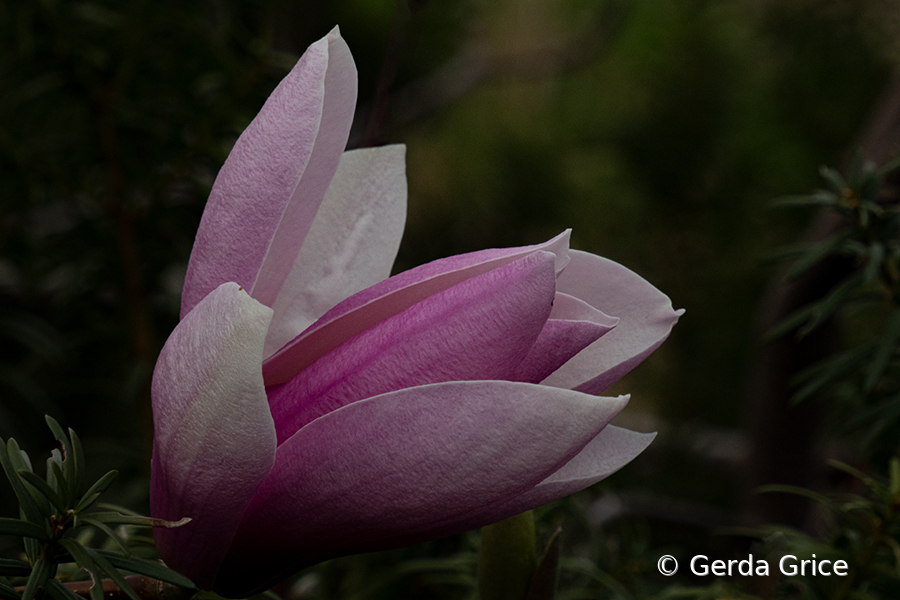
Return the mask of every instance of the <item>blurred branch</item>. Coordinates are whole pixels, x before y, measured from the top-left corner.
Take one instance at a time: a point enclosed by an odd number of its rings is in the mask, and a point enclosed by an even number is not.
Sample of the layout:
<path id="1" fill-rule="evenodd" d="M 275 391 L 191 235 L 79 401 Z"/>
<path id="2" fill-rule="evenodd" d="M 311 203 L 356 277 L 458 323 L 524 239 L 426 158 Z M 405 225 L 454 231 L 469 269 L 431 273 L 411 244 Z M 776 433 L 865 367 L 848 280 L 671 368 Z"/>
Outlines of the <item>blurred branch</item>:
<path id="1" fill-rule="evenodd" d="M 897 71 L 879 101 L 864 129 L 858 144 L 862 150 L 864 159 L 872 161 L 877 165 L 882 165 L 900 154 L 900 71 Z"/>
<path id="2" fill-rule="evenodd" d="M 107 165 L 109 181 L 109 191 L 105 207 L 115 226 L 121 259 L 133 351 L 140 360 L 150 363 L 155 359 L 150 322 L 146 304 L 139 247 L 134 228 L 134 216 L 125 205 L 127 183 L 124 169 L 121 163 L 121 150 L 112 112 L 117 97 L 111 83 L 101 93 L 99 104 L 99 134 Z"/>
<path id="3" fill-rule="evenodd" d="M 144 575 L 131 575 L 124 578 L 141 599 L 146 600 L 185 600 L 194 594 L 196 590 L 191 590 L 153 579 Z M 129 600 L 129 595 L 110 579 L 102 579 L 103 596 L 105 600 Z M 91 599 L 90 591 L 94 584 L 91 580 L 61 583 L 70 592 L 87 599 Z M 16 591 L 21 593 L 26 586 L 18 586 Z"/>
<path id="4" fill-rule="evenodd" d="M 405 11 L 398 9 L 399 16 L 395 18 L 394 28 L 401 30 L 398 35 L 392 30 L 390 44 L 379 81 L 379 91 L 373 103 L 375 108 L 359 107 L 362 114 L 372 114 L 361 142 L 351 142 L 352 146 L 365 145 L 365 141 L 372 139 L 371 131 L 377 124 L 381 133 L 408 126 L 451 104 L 479 86 L 491 82 L 527 80 L 538 80 L 575 71 L 596 60 L 609 46 L 618 32 L 628 9 L 623 3 L 613 2 L 600 20 L 601 24 L 574 41 L 565 44 L 547 45 L 512 54 L 500 54 L 493 52 L 487 40 L 475 37 L 469 40 L 455 56 L 439 69 L 398 89 L 390 99 L 391 110 L 387 111 L 387 92 L 382 93 L 382 83 L 391 83 L 398 64 L 391 62 L 393 46 L 402 43 L 402 30 L 397 24 L 405 15 Z M 384 114 L 377 112 L 383 106 Z M 376 122 L 376 114 L 382 121 Z"/>

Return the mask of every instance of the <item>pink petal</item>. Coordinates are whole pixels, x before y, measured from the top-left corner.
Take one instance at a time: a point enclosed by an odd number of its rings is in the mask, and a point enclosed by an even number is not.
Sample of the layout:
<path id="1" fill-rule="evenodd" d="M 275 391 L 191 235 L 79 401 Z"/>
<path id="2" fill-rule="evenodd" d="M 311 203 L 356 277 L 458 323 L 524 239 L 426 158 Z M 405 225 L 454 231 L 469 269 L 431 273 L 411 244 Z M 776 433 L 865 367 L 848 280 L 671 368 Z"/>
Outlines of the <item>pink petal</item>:
<path id="1" fill-rule="evenodd" d="M 461 530 L 453 524 L 471 522 L 474 515 L 530 489 L 571 460 L 626 404 L 627 398 L 600 398 L 571 391 L 521 383 L 476 381 L 443 383 L 401 390 L 353 403 L 313 421 L 279 447 L 275 465 L 249 506 L 242 525 L 217 579 L 216 590 L 231 596 L 243 596 L 270 583 L 304 565 L 378 545 L 398 537 L 428 537 L 432 531 Z"/>
<path id="2" fill-rule="evenodd" d="M 157 548 L 169 566 L 191 577 L 198 585 L 210 585 L 251 497 L 274 463 L 276 443 L 274 424 L 269 411 L 260 370 L 264 338 L 273 311 L 255 301 L 235 283 L 225 283 L 210 293 L 179 323 L 162 350 L 153 376 L 152 393 L 155 432 L 152 464 L 151 507 L 153 516 L 174 521 L 188 516 L 193 521 L 177 529 L 155 528 Z"/>
<path id="3" fill-rule="evenodd" d="M 644 434 L 608 425 L 574 457 L 562 467 L 532 488 L 511 498 L 505 499 L 472 514 L 469 519 L 456 522 L 443 528 L 432 531 L 427 535 L 417 534 L 403 535 L 379 543 L 379 549 L 401 547 L 477 528 L 538 507 L 587 488 L 612 474 L 626 465 L 650 445 L 656 433 Z"/>
<path id="4" fill-rule="evenodd" d="M 589 346 L 542 382 L 546 385 L 579 390 L 588 393 L 599 394 L 642 361 L 666 339 L 683 311 L 673 311 L 670 299 L 635 273 L 610 260 L 585 252 L 571 251 L 571 261 L 558 279 L 558 290 L 582 300 L 605 313 L 620 318 L 619 322 L 611 332 Z"/>
<path id="5" fill-rule="evenodd" d="M 515 373 L 507 379 L 534 383 L 539 383 L 586 347 L 613 329 L 618 322 L 618 318 L 610 317 L 574 297 L 557 292 L 554 301 L 553 310 L 540 335 L 526 357 L 517 368 Z"/>
<path id="6" fill-rule="evenodd" d="M 266 342 L 266 356 L 271 355 L 344 299 L 387 278 L 398 250 L 406 216 L 406 202 L 405 147 L 401 145 L 346 151 L 291 270 L 272 307 L 276 311 Z"/>
<path id="7" fill-rule="evenodd" d="M 545 243 L 527 247 L 487 250 L 441 259 L 399 274 L 348 298 L 327 313 L 312 326 L 263 362 L 263 374 L 267 385 L 283 384 L 324 355 L 363 331 L 432 295 L 468 279 L 504 265 L 536 251 L 545 250 L 555 253 L 557 273 L 567 262 L 569 232 L 567 231 Z"/>
<path id="8" fill-rule="evenodd" d="M 491 509 L 489 522 L 495 522 L 509 515 L 517 514 L 543 505 L 582 490 L 605 478 L 625 466 L 646 449 L 656 436 L 655 433 L 640 433 L 609 425 L 565 465 L 530 490 L 508 501 L 499 504 Z M 480 526 L 473 524 L 470 528 Z"/>
<path id="9" fill-rule="evenodd" d="M 252 291 L 252 295 L 265 304 L 271 306 L 292 265 L 336 168 L 348 136 L 356 99 L 356 71 L 348 48 L 336 29 L 311 46 L 293 69 L 275 89 L 257 116 L 239 138 L 216 179 L 195 240 L 182 297 L 182 318 L 211 291 L 224 282 L 233 281 Z"/>
<path id="10" fill-rule="evenodd" d="M 280 443 L 311 421 L 342 406 L 373 396 L 404 388 L 433 383 L 463 380 L 503 380 L 511 378 L 541 332 L 550 313 L 555 293 L 555 256 L 550 252 L 538 251 L 507 265 L 472 278 L 428 298 L 351 339 L 307 368 L 286 384 L 267 390 Z"/>

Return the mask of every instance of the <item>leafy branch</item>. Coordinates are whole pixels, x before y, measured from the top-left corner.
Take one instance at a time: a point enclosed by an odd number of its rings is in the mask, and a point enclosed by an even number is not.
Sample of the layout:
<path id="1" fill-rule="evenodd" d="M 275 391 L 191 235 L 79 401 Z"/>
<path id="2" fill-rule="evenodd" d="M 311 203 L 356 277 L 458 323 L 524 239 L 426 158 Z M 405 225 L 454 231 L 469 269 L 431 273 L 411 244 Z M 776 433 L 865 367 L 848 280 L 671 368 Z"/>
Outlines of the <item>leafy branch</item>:
<path id="1" fill-rule="evenodd" d="M 46 462 L 45 476 L 41 477 L 34 472 L 30 458 L 11 437 L 0 448 L 0 463 L 20 504 L 20 518 L 0 518 L 0 534 L 24 538 L 24 559 L 0 559 L 0 600 L 28 600 L 48 596 L 54 600 L 81 600 L 77 586 L 65 585 L 56 578 L 61 566 L 72 563 L 89 575 L 90 583 L 87 592 L 91 600 L 104 600 L 104 578 L 119 588 L 130 600 L 144 600 L 134 588 L 135 578 L 126 578 L 122 571 L 140 574 L 176 587 L 191 590 L 196 588 L 189 579 L 157 562 L 133 556 L 126 540 L 117 528 L 125 525 L 143 527 L 179 527 L 190 519 L 172 522 L 137 515 L 121 508 L 96 503 L 113 482 L 118 472 L 109 471 L 90 486 L 86 486 L 84 454 L 79 438 L 71 428 L 67 432 L 49 415 L 45 420 L 61 447 L 53 450 Z M 90 547 L 83 542 L 94 535 L 81 535 L 88 530 L 101 533 L 109 539 L 116 551 Z M 17 587 L 9 578 L 25 578 L 25 585 Z"/>
<path id="2" fill-rule="evenodd" d="M 900 159 L 878 168 L 857 154 L 846 176 L 825 166 L 820 171 L 826 186 L 808 195 L 785 198 L 777 202 L 782 206 L 813 207 L 835 212 L 843 218 L 846 228 L 827 239 L 791 248 L 785 253 L 795 259 L 787 275 L 789 281 L 798 278 L 829 259 L 840 257 L 853 263 L 853 270 L 822 298 L 794 312 L 767 333 L 768 341 L 786 335 L 804 338 L 840 311 L 854 309 L 859 318 L 855 320 L 856 345 L 834 355 L 800 373 L 793 382 L 798 386 L 793 401 L 800 402 L 825 392 L 842 401 L 848 413 L 842 420 L 852 430 L 864 431 L 859 441 L 867 453 L 885 459 L 895 452 L 897 435 L 900 430 L 900 276 L 900 200 L 885 183 L 886 177 L 900 167 Z M 869 327 L 871 334 L 862 334 Z"/>

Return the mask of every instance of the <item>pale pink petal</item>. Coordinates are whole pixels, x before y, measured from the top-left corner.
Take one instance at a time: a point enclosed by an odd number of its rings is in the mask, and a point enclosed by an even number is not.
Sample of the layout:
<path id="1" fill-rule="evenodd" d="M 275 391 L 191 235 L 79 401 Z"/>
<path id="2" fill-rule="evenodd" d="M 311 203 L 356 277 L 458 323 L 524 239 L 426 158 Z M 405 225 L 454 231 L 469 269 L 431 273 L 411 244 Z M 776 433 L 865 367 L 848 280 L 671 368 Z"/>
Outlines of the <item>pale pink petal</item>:
<path id="1" fill-rule="evenodd" d="M 336 28 L 328 35 L 328 66 L 323 84 L 324 94 L 321 123 L 314 147 L 307 166 L 288 203 L 251 292 L 252 296 L 268 306 L 272 306 L 289 274 L 338 167 L 341 155 L 346 145 L 356 106 L 357 86 L 357 73 L 350 51 Z"/>
<path id="2" fill-rule="evenodd" d="M 673 311 L 670 299 L 635 273 L 612 261 L 595 255 L 579 251 L 571 251 L 571 261 L 558 279 L 558 290 L 584 301 L 605 313 L 619 318 L 619 322 L 613 330 L 589 346 L 547 378 L 543 383 L 550 386 L 574 389 L 594 394 L 599 394 L 642 361 L 666 339 L 683 310 Z"/>
<path id="3" fill-rule="evenodd" d="M 263 375 L 268 386 L 287 382 L 302 370 L 327 353 L 363 331 L 432 295 L 477 275 L 487 272 L 537 251 L 554 252 L 557 272 L 563 268 L 567 262 L 569 232 L 567 231 L 545 243 L 527 247 L 487 250 L 441 259 L 399 274 L 348 298 L 327 313 L 313 325 L 263 362 Z"/>
<path id="4" fill-rule="evenodd" d="M 569 294 L 564 293 L 558 290 L 554 300 L 554 304 L 550 319 L 577 321 L 586 321 L 596 323 L 608 330 L 616 326 L 620 320 L 619 318 L 605 313 L 586 302 Z"/>
<path id="5" fill-rule="evenodd" d="M 400 242 L 406 217 L 406 201 L 405 148 L 402 144 L 344 152 L 340 164 L 292 268 L 272 307 L 276 311 L 266 342 L 266 356 L 271 355 L 344 299 L 389 277 Z"/>
<path id="6" fill-rule="evenodd" d="M 210 585 L 239 523 L 240 517 L 261 481 L 267 476 L 275 458 L 276 438 L 260 371 L 264 338 L 273 311 L 254 300 L 235 283 L 226 283 L 213 290 L 179 323 L 162 350 L 154 372 L 152 394 L 155 433 L 152 463 L 151 506 L 153 517 L 171 520 L 191 518 L 191 523 L 175 529 L 155 528 L 157 548 L 169 566 L 191 577 L 199 586 Z"/>
<path id="7" fill-rule="evenodd" d="M 466 380 L 507 380 L 512 378 L 542 330 L 550 313 L 555 293 L 555 255 L 540 250 L 509 264 L 472 278 L 428 298 L 363 332 L 314 363 L 286 384 L 267 390 L 280 443 L 314 419 L 350 403 L 399 389 L 439 382 Z"/>
<path id="8" fill-rule="evenodd" d="M 426 536 L 419 534 L 401 536 L 380 542 L 379 548 L 391 548 L 407 546 L 464 531 L 478 528 L 544 505 L 587 488 L 612 474 L 626 465 L 647 448 L 655 437 L 655 433 L 646 434 L 608 425 L 580 452 L 562 467 L 532 488 L 512 498 L 503 500 L 472 514 L 470 518 L 431 532 Z"/>
<path id="9" fill-rule="evenodd" d="M 301 245 L 335 170 L 348 136 L 356 99 L 356 71 L 348 48 L 336 29 L 309 48 L 294 68 L 276 88 L 256 117 L 240 136 L 216 179 L 195 240 L 182 295 L 182 318 L 210 292 L 222 283 L 233 281 L 253 291 L 253 296 L 265 304 L 271 305 Z"/>
<path id="10" fill-rule="evenodd" d="M 453 534 L 459 531 L 471 530 L 544 505 L 587 488 L 614 473 L 629 463 L 648 447 L 655 437 L 655 433 L 646 434 L 608 425 L 571 460 L 532 488 L 516 496 L 503 500 L 472 514 L 470 519 L 455 523 L 451 527 L 431 532 L 427 538 L 421 535 L 399 536 L 382 545 L 382 547 L 402 547 Z"/>
<path id="11" fill-rule="evenodd" d="M 302 566 L 341 554 L 351 553 L 402 536 L 427 536 L 434 531 L 460 530 L 453 524 L 467 522 L 482 511 L 532 488 L 579 453 L 626 404 L 627 398 L 600 398 L 576 392 L 523 383 L 478 381 L 443 383 L 401 390 L 353 403 L 313 421 L 279 447 L 275 465 L 248 508 L 243 523 L 216 582 L 216 589 L 238 596 L 263 588 Z"/>
<path id="12" fill-rule="evenodd" d="M 492 522 L 502 519 L 507 515 L 515 514 L 541 506 L 584 489 L 605 478 L 625 466 L 646 449 L 656 436 L 656 433 L 641 433 L 609 425 L 578 454 L 562 467 L 530 490 L 509 501 L 492 508 Z"/>

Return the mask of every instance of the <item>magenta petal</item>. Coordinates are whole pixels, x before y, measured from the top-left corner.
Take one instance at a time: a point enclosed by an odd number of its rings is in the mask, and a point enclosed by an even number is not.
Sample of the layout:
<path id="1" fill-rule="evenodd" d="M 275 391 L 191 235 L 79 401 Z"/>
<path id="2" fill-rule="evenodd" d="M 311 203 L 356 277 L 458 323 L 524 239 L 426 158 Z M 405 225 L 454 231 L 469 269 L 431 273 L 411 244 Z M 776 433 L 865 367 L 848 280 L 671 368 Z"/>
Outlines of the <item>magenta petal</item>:
<path id="1" fill-rule="evenodd" d="M 239 138 L 216 179 L 195 240 L 182 295 L 182 318 L 209 292 L 222 283 L 233 281 L 252 291 L 253 297 L 270 306 L 287 275 L 337 166 L 348 136 L 356 99 L 356 71 L 348 48 L 335 28 L 329 35 L 312 45 L 293 69 L 275 89 L 259 113 Z"/>
<path id="2" fill-rule="evenodd" d="M 428 297 L 470 278 L 502 266 L 527 255 L 542 250 L 555 253 L 557 273 L 567 264 L 569 231 L 567 231 L 545 243 L 526 247 L 487 250 L 441 259 L 399 274 L 348 298 L 327 313 L 311 327 L 264 361 L 263 372 L 267 386 L 285 383 L 322 356 L 363 331 Z"/>
<path id="3" fill-rule="evenodd" d="M 533 383 L 539 383 L 578 353 L 614 328 L 619 320 L 607 315 L 576 298 L 558 292 L 555 296 L 552 312 L 540 335 L 526 357 L 518 367 L 515 374 L 508 379 Z"/>
<path id="4" fill-rule="evenodd" d="M 389 276 L 401 240 L 406 214 L 405 146 L 400 145 L 346 151 L 291 270 L 272 307 L 276 311 L 266 341 L 266 356 L 270 355 L 299 334 L 329 310 L 350 296 L 380 282 Z"/>
<path id="5" fill-rule="evenodd" d="M 191 577 L 200 586 L 210 586 L 249 500 L 274 463 L 276 443 L 274 424 L 268 408 L 260 369 L 264 338 L 273 311 L 254 300 L 235 283 L 226 283 L 213 290 L 179 323 L 162 350 L 154 372 L 152 394 L 155 433 L 152 463 L 151 508 L 154 517 L 170 520 L 193 519 L 189 524 L 173 529 L 155 528 L 157 549 L 169 566 Z"/>
<path id="6" fill-rule="evenodd" d="M 320 359 L 287 383 L 267 390 L 280 443 L 313 419 L 353 402 L 399 389 L 440 382 L 467 380 L 510 380 L 539 335 L 550 313 L 555 293 L 555 255 L 541 251 L 470 279 L 430 297 L 367 330 Z M 556 340 L 559 346 L 567 345 L 567 340 Z"/>
<path id="7" fill-rule="evenodd" d="M 230 552 L 218 576 L 215 590 L 235 597 L 260 589 L 301 566 L 398 538 L 427 536 L 433 531 L 462 530 L 453 524 L 467 523 L 492 506 L 528 491 L 577 455 L 625 405 L 628 398 L 601 398 L 566 390 L 521 383 L 482 381 L 445 383 L 400 390 L 351 404 L 311 422 L 278 448 L 275 466 L 250 504 Z"/>
<path id="8" fill-rule="evenodd" d="M 594 323 L 583 321 L 570 321 L 548 320 L 536 341 L 531 347 L 527 355 L 520 363 L 514 373 L 504 379 L 534 383 L 539 383 L 583 349 L 606 333 L 609 329 Z"/>
<path id="9" fill-rule="evenodd" d="M 581 251 L 571 251 L 571 261 L 558 279 L 558 290 L 584 301 L 605 313 L 619 318 L 619 322 L 613 330 L 589 346 L 547 378 L 543 384 L 599 394 L 642 361 L 666 339 L 683 311 L 673 311 L 670 299 L 638 275 L 613 261 Z"/>

